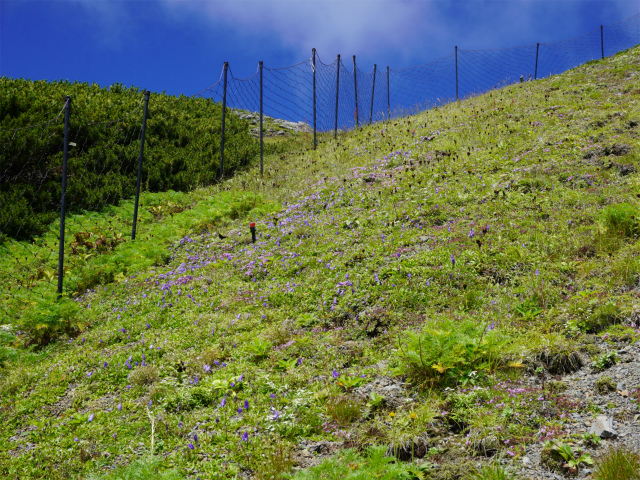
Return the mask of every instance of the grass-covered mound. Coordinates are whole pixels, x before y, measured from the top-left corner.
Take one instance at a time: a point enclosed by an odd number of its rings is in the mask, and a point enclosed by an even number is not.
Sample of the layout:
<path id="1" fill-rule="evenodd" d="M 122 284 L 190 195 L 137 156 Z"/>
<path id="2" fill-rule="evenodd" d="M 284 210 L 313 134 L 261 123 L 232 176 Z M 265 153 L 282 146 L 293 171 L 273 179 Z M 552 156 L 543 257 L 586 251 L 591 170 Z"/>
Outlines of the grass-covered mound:
<path id="1" fill-rule="evenodd" d="M 63 81 L 58 82 L 36 81 L 0 77 L 0 143 L 3 149 L 0 162 L 0 234 L 21 240 L 42 234 L 59 214 L 61 193 L 64 117 L 61 112 L 66 94 L 71 96 L 70 139 L 66 204 L 70 212 L 96 211 L 132 196 L 135 191 L 143 111 L 143 91 L 135 87 L 124 87 L 118 83 L 104 89 L 95 84 Z M 205 98 L 176 97 L 153 93 L 149 102 L 143 170 L 143 189 L 153 192 L 171 190 L 182 191 L 213 183 L 219 175 L 222 106 Z M 257 141 L 249 135 L 249 126 L 236 115 L 227 115 L 225 127 L 225 175 L 229 175 L 255 158 L 260 149 Z"/>
<path id="2" fill-rule="evenodd" d="M 163 262 L 96 286 L 75 300 L 69 319 L 83 328 L 37 349 L 21 350 L 37 332 L 5 326 L 1 335 L 8 353 L 0 377 L 0 474 L 9 478 L 130 478 L 138 472 L 184 478 L 346 478 L 507 478 L 503 468 L 521 460 L 527 447 L 544 445 L 558 472 L 568 473 L 562 462 L 586 463 L 585 442 L 566 433 L 572 413 L 608 412 L 608 405 L 562 396 L 562 383 L 552 378 L 584 367 L 590 354 L 597 369 L 617 360 L 593 344 L 593 334 L 636 342 L 640 264 L 638 227 L 640 48 L 547 79 L 522 83 L 431 111 L 354 131 L 302 155 L 273 159 L 262 178 L 251 168 L 207 193 L 260 199 L 242 209 L 226 209 L 216 222 L 193 222 L 192 231 L 171 245 Z M 256 221 L 257 243 L 251 243 L 247 222 Z M 164 219 L 180 223 L 193 208 Z M 153 237 L 136 245 L 137 249 L 156 247 Z M 535 374 L 541 382 L 523 382 Z M 629 384 L 629 399 L 638 392 Z"/>

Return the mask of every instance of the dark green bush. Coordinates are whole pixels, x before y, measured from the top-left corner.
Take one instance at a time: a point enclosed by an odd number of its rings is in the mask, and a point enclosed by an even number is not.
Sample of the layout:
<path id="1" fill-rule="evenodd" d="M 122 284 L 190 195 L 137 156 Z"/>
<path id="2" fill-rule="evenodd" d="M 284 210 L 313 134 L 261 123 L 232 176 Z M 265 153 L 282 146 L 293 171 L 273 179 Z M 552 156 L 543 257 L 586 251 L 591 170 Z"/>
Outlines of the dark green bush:
<path id="1" fill-rule="evenodd" d="M 72 97 L 69 137 L 70 141 L 67 171 L 67 190 L 66 203 L 68 212 L 97 211 L 135 194 L 142 116 L 141 101 L 144 93 L 138 88 L 114 85 L 106 89 L 84 83 L 33 81 L 0 77 L 0 142 L 2 153 L 0 163 L 0 233 L 21 240 L 41 234 L 59 216 L 62 172 L 64 117 L 61 113 L 65 95 Z M 173 97 L 163 94 L 154 94 L 150 97 L 141 188 L 154 192 L 172 190 L 183 191 L 215 182 L 219 175 L 222 106 L 205 98 Z M 227 177 L 237 169 L 248 164 L 259 152 L 258 142 L 250 136 L 248 124 L 235 115 L 226 115 L 224 173 Z M 17 129 L 42 123 L 35 128 Z"/>

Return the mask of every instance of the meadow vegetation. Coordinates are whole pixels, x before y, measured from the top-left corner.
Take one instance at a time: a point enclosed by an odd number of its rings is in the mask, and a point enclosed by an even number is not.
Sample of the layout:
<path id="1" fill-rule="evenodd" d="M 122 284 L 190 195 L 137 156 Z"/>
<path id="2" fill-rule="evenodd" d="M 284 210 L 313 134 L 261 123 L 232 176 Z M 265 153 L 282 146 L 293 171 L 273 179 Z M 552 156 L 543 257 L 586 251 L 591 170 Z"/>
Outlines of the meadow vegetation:
<path id="1" fill-rule="evenodd" d="M 588 366 L 603 370 L 618 360 L 592 344 L 594 335 L 635 343 L 640 337 L 640 216 L 640 47 L 547 79 L 516 84 L 413 115 L 323 138 L 316 151 L 280 151 L 266 157 L 263 177 L 254 161 L 220 184 L 187 192 L 145 193 L 140 237 L 98 252 L 76 245 L 88 258 L 71 262 L 69 296 L 57 303 L 8 294 L 9 323 L 0 332 L 0 477 L 17 478 L 365 479 L 513 479 L 528 444 L 544 445 L 549 467 L 563 473 L 592 464 L 598 479 L 629 478 L 612 476 L 621 461 L 633 476 L 639 457 L 632 449 L 606 449 L 592 459 L 582 446 L 598 444 L 599 438 L 572 438 L 565 429 L 568 414 L 592 410 L 589 402 L 566 399 L 558 376 Z M 102 228 L 128 208 L 126 200 L 109 212 L 92 213 L 91 221 Z M 35 290 L 53 289 L 54 272 L 33 278 Z M 252 244 L 248 223 L 256 222 L 257 242 Z"/>

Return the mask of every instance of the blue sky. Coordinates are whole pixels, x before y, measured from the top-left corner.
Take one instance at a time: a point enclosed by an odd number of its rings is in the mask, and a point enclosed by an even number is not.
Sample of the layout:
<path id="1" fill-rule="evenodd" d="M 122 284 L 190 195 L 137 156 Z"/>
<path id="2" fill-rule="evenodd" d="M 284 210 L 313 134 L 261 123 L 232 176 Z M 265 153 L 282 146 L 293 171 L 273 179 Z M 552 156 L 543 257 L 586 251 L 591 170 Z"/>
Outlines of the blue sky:
<path id="1" fill-rule="evenodd" d="M 282 67 L 308 59 L 314 46 L 323 62 L 331 63 L 339 52 L 350 68 L 352 55 L 357 55 L 358 68 L 367 73 L 375 62 L 380 67 L 402 68 L 429 62 L 452 53 L 455 45 L 462 49 L 488 49 L 557 41 L 581 35 L 600 26 L 624 20 L 640 11 L 640 0 L 465 0 L 224 0 L 216 1 L 164 0 L 115 1 L 109 0 L 0 0 L 0 75 L 23 78 L 91 82 L 106 86 L 116 82 L 171 94 L 194 95 L 218 80 L 224 61 L 228 61 L 235 77 L 248 77 L 254 73 L 260 59 L 270 68 Z"/>

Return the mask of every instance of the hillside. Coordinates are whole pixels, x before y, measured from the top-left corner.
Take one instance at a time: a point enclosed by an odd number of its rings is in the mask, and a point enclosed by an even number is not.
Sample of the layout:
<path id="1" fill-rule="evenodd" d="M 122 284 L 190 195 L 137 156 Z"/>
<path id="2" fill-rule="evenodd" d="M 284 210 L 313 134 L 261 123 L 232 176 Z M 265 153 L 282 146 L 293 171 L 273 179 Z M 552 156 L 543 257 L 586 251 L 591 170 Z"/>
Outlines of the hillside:
<path id="1" fill-rule="evenodd" d="M 295 479 L 352 478 L 497 479 L 508 470 L 517 478 L 569 478 L 574 468 L 596 476 L 616 459 L 610 446 L 639 447 L 640 289 L 640 178 L 640 47 L 547 79 L 521 83 L 409 117 L 369 126 L 322 143 L 317 150 L 272 157 L 262 178 L 254 167 L 221 184 L 180 197 L 191 208 L 158 218 L 150 225 L 159 236 L 121 245 L 96 258 L 105 267 L 126 247 L 130 258 L 148 249 L 163 249 L 162 260 L 93 286 L 52 313 L 3 327 L 4 360 L 0 375 L 0 477 L 24 478 L 280 478 L 288 471 Z M 598 414 L 614 420 L 615 438 L 587 434 Z M 189 233 L 165 247 L 172 230 Z M 256 222 L 257 242 L 252 244 L 248 222 Z M 50 328 L 59 336 L 42 336 Z"/>

